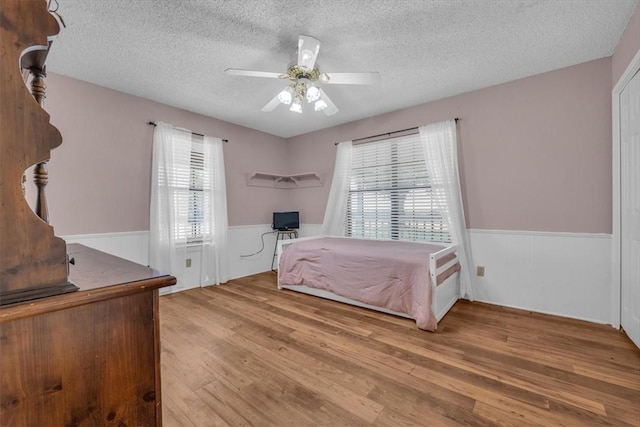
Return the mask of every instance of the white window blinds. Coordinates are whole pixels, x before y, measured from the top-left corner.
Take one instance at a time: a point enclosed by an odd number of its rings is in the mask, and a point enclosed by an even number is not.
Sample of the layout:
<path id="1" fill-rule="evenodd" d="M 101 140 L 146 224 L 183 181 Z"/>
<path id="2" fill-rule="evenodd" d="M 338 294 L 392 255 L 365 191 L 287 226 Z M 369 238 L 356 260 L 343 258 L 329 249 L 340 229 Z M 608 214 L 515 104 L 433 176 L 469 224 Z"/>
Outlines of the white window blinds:
<path id="1" fill-rule="evenodd" d="M 193 135 L 192 139 L 190 161 L 189 200 L 188 222 L 187 239 L 190 243 L 202 241 L 203 236 L 210 233 L 209 224 L 205 220 L 204 213 L 205 207 L 211 196 L 211 189 L 205 187 L 205 183 L 210 179 L 205 179 L 205 175 L 208 171 L 205 166 L 203 138 L 197 135 Z"/>
<path id="2" fill-rule="evenodd" d="M 204 219 L 204 207 L 211 196 L 211 190 L 205 186 L 207 169 L 205 168 L 203 138 L 185 131 L 175 131 L 171 136 L 173 140 L 171 151 L 172 162 L 162 162 L 159 167 L 158 186 L 167 190 L 160 192 L 160 198 L 171 197 L 174 208 L 174 238 L 179 242 L 197 243 L 202 241 L 204 235 L 210 233 L 210 227 Z"/>
<path id="3" fill-rule="evenodd" d="M 422 147 L 419 135 L 408 135 L 354 146 L 346 222 L 346 234 L 351 237 L 440 242 L 450 242 L 450 236 L 443 218 L 438 209 L 440 205 L 432 193 Z"/>

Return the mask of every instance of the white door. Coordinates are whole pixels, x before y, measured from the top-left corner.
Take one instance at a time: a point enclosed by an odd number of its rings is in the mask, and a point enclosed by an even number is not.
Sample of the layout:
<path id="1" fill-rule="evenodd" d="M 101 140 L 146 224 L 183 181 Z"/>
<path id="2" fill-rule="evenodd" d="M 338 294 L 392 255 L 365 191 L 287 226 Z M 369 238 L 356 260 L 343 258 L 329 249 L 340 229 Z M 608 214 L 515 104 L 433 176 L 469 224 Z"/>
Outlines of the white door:
<path id="1" fill-rule="evenodd" d="M 640 70 L 632 78 L 620 95 L 620 126 L 621 136 L 620 159 L 621 245 L 620 249 L 621 263 L 621 325 L 626 333 L 635 344 L 640 348 Z"/>

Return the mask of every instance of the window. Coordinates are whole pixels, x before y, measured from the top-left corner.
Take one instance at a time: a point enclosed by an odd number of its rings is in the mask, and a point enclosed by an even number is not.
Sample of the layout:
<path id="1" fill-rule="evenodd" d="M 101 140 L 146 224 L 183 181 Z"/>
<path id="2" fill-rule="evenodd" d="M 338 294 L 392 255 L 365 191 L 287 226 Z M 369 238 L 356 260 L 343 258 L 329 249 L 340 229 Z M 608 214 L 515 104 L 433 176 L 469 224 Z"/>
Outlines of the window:
<path id="1" fill-rule="evenodd" d="M 203 236 L 209 233 L 209 228 L 204 218 L 205 204 L 210 196 L 210 192 L 206 191 L 205 185 L 204 148 L 202 138 L 195 135 L 192 138 L 190 157 L 189 190 L 188 219 L 187 224 L 186 236 L 188 243 L 197 243 L 202 242 Z"/>
<path id="2" fill-rule="evenodd" d="M 421 143 L 418 135 L 408 135 L 354 146 L 352 154 L 352 167 L 347 207 L 346 234 L 351 237 L 440 242 L 450 242 L 450 235 L 441 213 L 436 209 L 435 196 L 432 192 Z"/>
<path id="3" fill-rule="evenodd" d="M 204 237 L 210 233 L 210 225 L 205 219 L 206 206 L 212 196 L 212 192 L 208 185 L 210 169 L 205 167 L 205 161 L 203 137 L 183 131 L 174 131 L 171 136 L 173 140 L 171 151 L 172 165 L 160 161 L 158 179 L 158 186 L 165 189 L 158 194 L 161 199 L 170 198 L 173 208 L 173 233 L 176 241 L 183 242 L 190 244 L 201 243 Z"/>

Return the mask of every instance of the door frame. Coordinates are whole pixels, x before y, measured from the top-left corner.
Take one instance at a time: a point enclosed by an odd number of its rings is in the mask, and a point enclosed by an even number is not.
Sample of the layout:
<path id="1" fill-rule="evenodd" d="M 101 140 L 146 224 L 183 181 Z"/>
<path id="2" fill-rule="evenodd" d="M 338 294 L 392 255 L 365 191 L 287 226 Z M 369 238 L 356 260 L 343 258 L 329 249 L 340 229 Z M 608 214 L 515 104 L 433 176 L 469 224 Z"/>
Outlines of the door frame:
<path id="1" fill-rule="evenodd" d="M 613 206 L 612 209 L 612 288 L 611 311 L 611 325 L 617 329 L 620 329 L 621 319 L 621 212 L 620 185 L 621 178 L 620 161 L 621 138 L 620 119 L 620 95 L 632 78 L 640 69 L 640 49 L 629 64 L 612 90 L 612 184 L 613 188 L 612 195 Z"/>

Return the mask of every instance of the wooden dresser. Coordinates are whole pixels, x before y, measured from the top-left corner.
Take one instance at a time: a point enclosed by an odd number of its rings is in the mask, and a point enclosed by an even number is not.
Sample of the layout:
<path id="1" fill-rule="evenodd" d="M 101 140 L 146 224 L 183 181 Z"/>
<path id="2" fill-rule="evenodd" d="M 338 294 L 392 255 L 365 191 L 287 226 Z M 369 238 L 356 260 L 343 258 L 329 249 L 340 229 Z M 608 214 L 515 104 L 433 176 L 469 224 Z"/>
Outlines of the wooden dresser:
<path id="1" fill-rule="evenodd" d="M 0 426 L 161 426 L 158 302 L 158 288 L 175 284 L 176 279 L 144 266 L 77 244 L 70 244 L 67 250 L 75 263 L 70 270 L 70 280 L 80 289 L 76 292 L 0 307 Z"/>
<path id="2" fill-rule="evenodd" d="M 47 167 L 51 151 L 62 143 L 62 135 L 50 122 L 50 117 L 42 107 L 46 95 L 44 79 L 46 75 L 45 59 L 60 28 L 55 12 L 47 8 L 58 3 L 42 0 L 0 0 L 0 427 L 95 426 L 161 426 L 160 357 L 158 306 L 158 288 L 175 284 L 176 279 L 140 265 L 79 245 L 69 245 L 55 234 L 49 218 L 45 188 L 49 179 Z M 32 210 L 25 198 L 26 169 L 33 167 L 37 198 L 36 205 Z"/>

